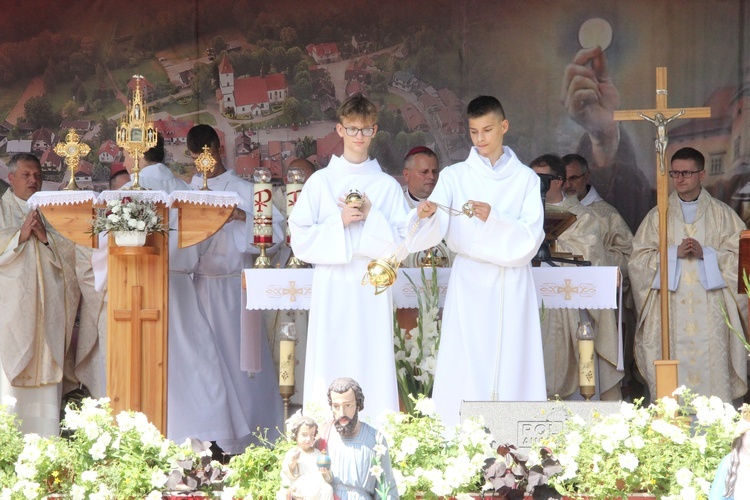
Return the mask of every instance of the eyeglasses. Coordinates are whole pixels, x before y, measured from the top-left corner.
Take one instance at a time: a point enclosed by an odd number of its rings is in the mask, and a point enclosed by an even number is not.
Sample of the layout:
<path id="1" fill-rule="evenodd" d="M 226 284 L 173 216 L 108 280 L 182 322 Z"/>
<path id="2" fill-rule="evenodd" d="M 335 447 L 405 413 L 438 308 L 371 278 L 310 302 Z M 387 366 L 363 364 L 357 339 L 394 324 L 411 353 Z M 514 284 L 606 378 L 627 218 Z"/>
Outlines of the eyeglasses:
<path id="1" fill-rule="evenodd" d="M 583 178 L 587 174 L 581 174 L 579 175 L 567 176 L 567 180 L 573 182 Z"/>
<path id="2" fill-rule="evenodd" d="M 374 127 L 359 128 L 351 126 L 349 127 L 344 127 L 347 135 L 351 137 L 355 137 L 360 131 L 364 137 L 370 137 L 374 135 L 375 129 Z"/>
<path id="3" fill-rule="evenodd" d="M 693 174 L 697 174 L 703 170 L 693 171 L 684 171 L 670 170 L 669 174 L 671 178 L 675 179 L 681 176 L 687 179 L 691 178 Z"/>

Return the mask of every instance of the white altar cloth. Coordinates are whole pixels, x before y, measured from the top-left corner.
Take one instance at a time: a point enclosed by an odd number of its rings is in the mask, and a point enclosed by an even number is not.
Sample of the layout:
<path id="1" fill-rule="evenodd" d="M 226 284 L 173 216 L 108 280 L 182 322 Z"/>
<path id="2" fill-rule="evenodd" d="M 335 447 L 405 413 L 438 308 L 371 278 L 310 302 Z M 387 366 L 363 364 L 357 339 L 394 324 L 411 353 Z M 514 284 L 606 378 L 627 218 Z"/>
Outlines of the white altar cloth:
<path id="1" fill-rule="evenodd" d="M 598 267 L 541 267 L 532 269 L 539 305 L 543 303 L 545 308 L 617 309 L 617 267 Z M 313 269 L 244 269 L 247 286 L 247 310 L 309 310 L 312 291 Z M 398 270 L 399 277 L 392 287 L 394 303 L 398 308 L 417 308 L 416 292 L 404 274 L 409 275 L 416 286 L 422 288 L 421 270 L 417 268 L 402 268 Z M 444 304 L 451 268 L 437 268 L 440 305 Z M 432 270 L 425 268 L 425 275 L 429 280 L 432 276 Z"/>

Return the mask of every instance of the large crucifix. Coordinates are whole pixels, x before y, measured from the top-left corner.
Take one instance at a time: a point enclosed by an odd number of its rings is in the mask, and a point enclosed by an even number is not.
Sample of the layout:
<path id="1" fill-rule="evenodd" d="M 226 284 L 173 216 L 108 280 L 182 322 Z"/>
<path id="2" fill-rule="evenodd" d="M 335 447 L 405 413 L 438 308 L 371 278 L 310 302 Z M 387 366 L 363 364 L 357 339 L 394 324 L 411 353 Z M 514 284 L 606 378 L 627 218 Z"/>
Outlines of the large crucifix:
<path id="1" fill-rule="evenodd" d="M 667 67 L 656 67 L 656 109 L 614 111 L 614 121 L 628 121 L 645 119 L 655 125 L 657 130 L 656 151 L 657 205 L 658 209 L 659 231 L 660 299 L 662 359 L 655 361 L 656 375 L 656 398 L 670 396 L 678 385 L 678 360 L 670 360 L 669 320 L 668 267 L 667 243 L 668 180 L 665 156 L 668 142 L 666 125 L 677 118 L 706 118 L 711 116 L 711 109 L 707 107 L 678 109 L 669 109 L 667 103 Z"/>

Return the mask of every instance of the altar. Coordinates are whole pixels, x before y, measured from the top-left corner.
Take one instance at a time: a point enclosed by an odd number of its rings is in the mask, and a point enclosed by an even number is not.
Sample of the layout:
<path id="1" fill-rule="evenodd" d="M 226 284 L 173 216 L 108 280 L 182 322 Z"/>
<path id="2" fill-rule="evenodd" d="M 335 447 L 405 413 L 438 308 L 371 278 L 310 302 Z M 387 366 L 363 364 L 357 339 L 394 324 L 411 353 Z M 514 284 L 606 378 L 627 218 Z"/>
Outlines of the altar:
<path id="1" fill-rule="evenodd" d="M 293 269 L 252 269 L 243 270 L 243 293 L 247 311 L 243 315 L 242 328 L 241 357 L 245 359 L 252 358 L 261 334 L 261 323 L 259 311 L 289 310 L 294 311 L 309 310 L 312 296 L 314 268 Z M 532 268 L 539 308 L 550 309 L 617 309 L 621 292 L 618 267 L 596 267 L 544 267 Z M 434 272 L 428 268 L 400 268 L 398 272 L 399 278 L 391 288 L 395 308 L 410 309 L 417 308 L 417 293 L 408 278 L 419 288 L 424 287 L 421 273 L 424 269 L 426 280 L 431 280 Z M 451 268 L 436 268 L 441 307 L 444 302 L 451 272 Z M 617 328 L 617 369 L 622 371 L 624 364 L 622 330 Z M 296 359 L 304 359 L 305 352 L 297 352 Z"/>

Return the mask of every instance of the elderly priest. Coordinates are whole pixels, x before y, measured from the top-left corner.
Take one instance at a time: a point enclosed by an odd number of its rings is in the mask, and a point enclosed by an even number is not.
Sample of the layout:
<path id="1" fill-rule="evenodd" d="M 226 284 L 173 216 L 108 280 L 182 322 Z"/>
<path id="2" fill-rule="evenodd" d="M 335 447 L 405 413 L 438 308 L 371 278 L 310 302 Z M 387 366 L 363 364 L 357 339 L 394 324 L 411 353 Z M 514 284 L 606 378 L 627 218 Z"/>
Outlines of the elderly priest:
<path id="1" fill-rule="evenodd" d="M 2 367 L 0 375 L 0 392 L 5 403 L 8 395 L 15 399 L 15 412 L 22 421 L 21 429 L 26 433 L 32 432 L 45 436 L 59 434 L 59 407 L 66 334 L 71 331 L 77 300 L 66 296 L 62 252 L 70 244 L 57 234 L 53 234 L 39 212 L 27 208 L 26 200 L 42 187 L 40 162 L 34 155 L 22 153 L 13 156 L 9 163 L 9 180 L 11 189 L 4 194 L 0 202 L 0 297 L 4 312 L 0 317 L 0 363 Z"/>

